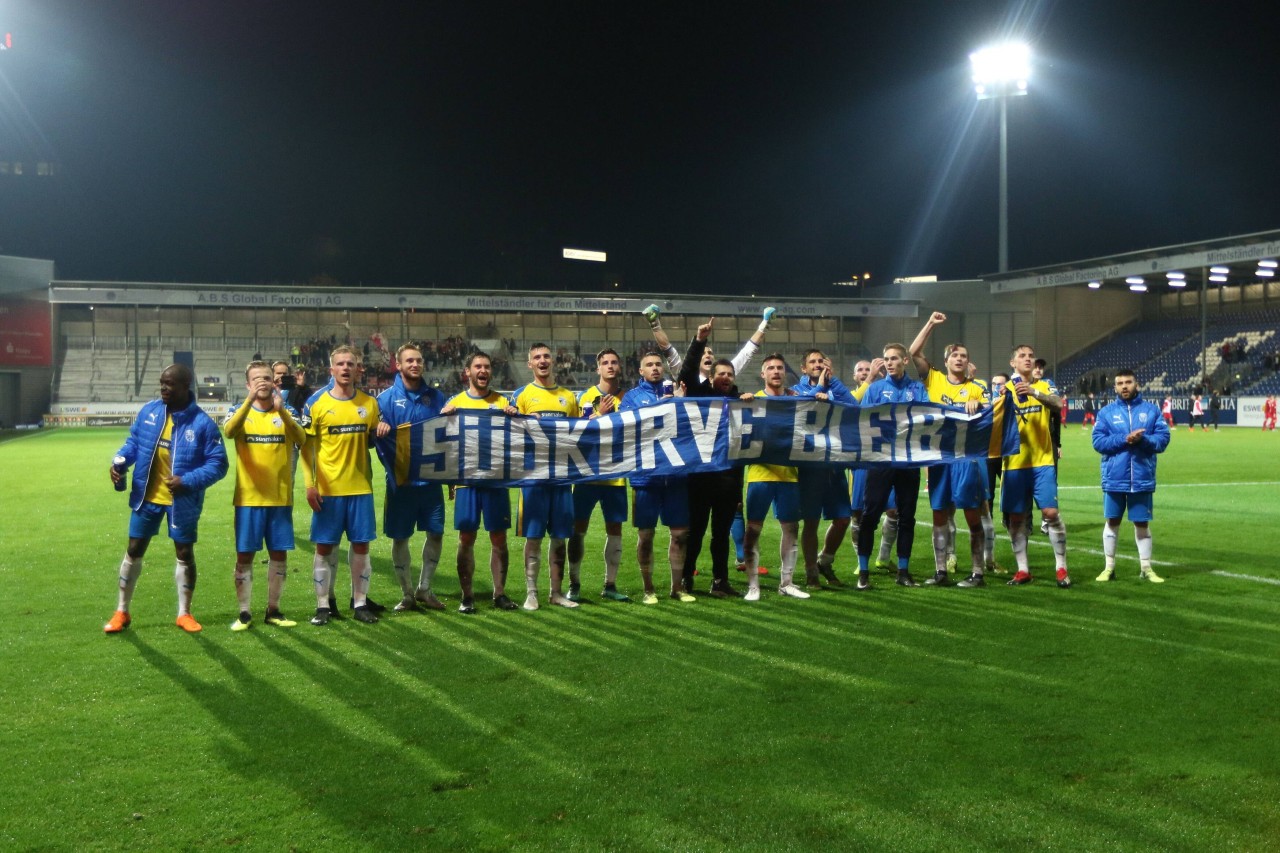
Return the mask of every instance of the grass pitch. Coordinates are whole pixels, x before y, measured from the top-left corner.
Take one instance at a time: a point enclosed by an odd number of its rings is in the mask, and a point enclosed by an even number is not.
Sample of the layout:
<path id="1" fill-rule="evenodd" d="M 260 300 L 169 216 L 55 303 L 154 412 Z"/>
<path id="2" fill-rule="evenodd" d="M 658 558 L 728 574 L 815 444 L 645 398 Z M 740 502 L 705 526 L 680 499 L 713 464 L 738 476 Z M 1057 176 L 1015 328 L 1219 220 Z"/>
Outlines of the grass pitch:
<path id="1" fill-rule="evenodd" d="M 154 540 L 135 596 L 133 626 L 121 636 L 104 637 L 126 530 L 125 496 L 112 491 L 105 472 L 123 430 L 89 430 L 26 434 L 0 444 L 0 665 L 0 751 L 9 777 L 0 788 L 0 846 L 10 849 L 386 849 L 405 848 L 548 849 L 1275 849 L 1280 829 L 1280 565 L 1276 559 L 1280 436 L 1244 429 L 1192 435 L 1179 428 L 1161 462 L 1153 533 L 1162 586 L 1139 583 L 1131 526 L 1121 527 L 1119 581 L 1101 584 L 1099 465 L 1083 430 L 1068 427 L 1061 475 L 1074 589 L 1056 589 L 1046 537 L 1033 537 L 1033 585 L 972 590 L 897 587 L 884 575 L 873 592 L 822 591 L 809 600 L 663 602 L 502 613 L 487 608 L 487 542 L 478 544 L 478 615 L 459 616 L 450 534 L 437 580 L 447 613 L 388 615 L 378 624 L 227 631 L 235 614 L 230 477 L 209 492 L 197 552 L 200 577 L 193 610 L 206 629 L 192 637 L 175 628 L 172 548 Z M 313 611 L 307 544 L 293 554 L 284 610 L 301 621 Z M 388 604 L 398 598 L 386 539 L 375 542 L 373 595 Z M 599 591 L 599 519 L 589 542 L 584 589 Z M 638 591 L 633 532 L 626 532 L 621 587 Z M 912 566 L 918 577 L 931 572 L 928 532 L 921 530 Z M 777 531 L 769 522 L 763 550 L 765 565 L 776 566 Z M 259 567 L 253 613 L 262 616 L 266 571 Z M 836 569 L 851 578 L 853 553 L 846 542 Z M 349 582 L 344 568 L 335 587 L 345 600 Z M 1006 537 L 997 558 L 1012 563 Z"/>

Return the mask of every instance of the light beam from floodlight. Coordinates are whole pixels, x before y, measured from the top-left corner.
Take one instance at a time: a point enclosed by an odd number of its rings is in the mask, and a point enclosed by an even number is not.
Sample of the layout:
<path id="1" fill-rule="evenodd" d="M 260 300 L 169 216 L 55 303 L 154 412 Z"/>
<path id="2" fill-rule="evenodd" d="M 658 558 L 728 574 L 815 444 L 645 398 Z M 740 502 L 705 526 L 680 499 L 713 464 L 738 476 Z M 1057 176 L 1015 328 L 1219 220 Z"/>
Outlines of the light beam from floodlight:
<path id="1" fill-rule="evenodd" d="M 1000 103 L 999 233 L 998 273 L 1008 272 L 1008 154 L 1007 101 L 1009 97 L 1026 95 L 1031 65 L 1031 51 L 1027 43 L 1009 42 L 977 50 L 970 54 L 973 81 L 978 100 L 998 99 Z"/>

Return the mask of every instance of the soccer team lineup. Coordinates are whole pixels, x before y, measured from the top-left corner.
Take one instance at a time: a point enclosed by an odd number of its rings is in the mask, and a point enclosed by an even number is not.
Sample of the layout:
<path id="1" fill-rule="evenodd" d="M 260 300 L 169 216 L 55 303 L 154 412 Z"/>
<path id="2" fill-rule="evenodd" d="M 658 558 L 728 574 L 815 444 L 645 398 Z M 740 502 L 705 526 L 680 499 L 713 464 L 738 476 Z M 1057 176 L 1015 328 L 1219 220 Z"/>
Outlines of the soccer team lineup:
<path id="1" fill-rule="evenodd" d="M 704 322 L 683 351 L 667 338 L 657 304 L 643 310 L 655 340 L 641 349 L 634 383 L 623 380 L 626 360 L 610 347 L 595 354 L 596 383 L 582 391 L 557 384 L 552 346 L 535 342 L 526 353 L 531 381 L 507 395 L 493 389 L 494 359 L 473 346 L 463 361 L 463 390 L 449 398 L 424 378 L 423 342 L 405 342 L 394 353 L 395 380 L 375 397 L 362 390 L 362 351 L 340 344 L 328 354 L 328 383 L 317 390 L 284 381 L 294 370 L 287 361 L 254 360 L 245 368 L 245 396 L 220 425 L 198 405 L 192 368 L 174 363 L 159 373 L 159 398 L 143 405 L 110 465 L 110 481 L 129 498 L 128 541 L 119 568 L 117 603 L 104 632 L 123 633 L 132 623 L 131 604 L 151 543 L 164 527 L 173 545 L 178 627 L 191 634 L 203 630 L 191 607 L 197 579 L 196 542 L 207 489 L 233 475 L 235 632 L 251 628 L 256 611 L 273 628 L 295 627 L 280 605 L 297 536 L 315 546 L 310 575 L 315 599 L 312 626 L 344 618 L 337 591 L 344 537 L 350 576 L 349 615 L 358 622 L 377 623 L 387 609 L 370 598 L 371 546 L 386 539 L 400 595 L 393 612 L 447 609 L 432 587 L 442 558 L 449 500 L 462 614 L 475 614 L 481 596 L 499 611 L 576 608 L 590 597 L 582 582 L 583 564 L 603 560 L 602 602 L 693 604 L 698 595 L 757 602 L 766 583 L 782 597 L 801 600 L 822 587 L 871 590 L 873 570 L 901 586 L 984 588 L 995 574 L 1014 588 L 1043 575 L 1070 589 L 1066 526 L 1058 510 L 1058 457 L 1065 402 L 1029 344 L 1013 347 L 1007 370 L 979 379 L 963 343 L 946 343 L 940 365 L 923 356 L 931 335 L 945 336 L 946 314 L 933 311 L 911 343 L 885 342 L 878 357 L 857 362 L 846 384 L 820 349 L 807 350 L 791 384 L 785 358 L 763 346 L 776 309 L 766 308 L 757 329 L 732 358 L 718 357 L 711 347 L 714 317 Z M 1115 579 L 1120 522 L 1131 522 L 1141 581 L 1163 583 L 1153 566 L 1151 528 L 1157 457 L 1170 443 L 1170 414 L 1143 397 L 1134 372 L 1114 370 L 1114 400 L 1084 415 L 1101 468 L 1103 569 L 1096 582 Z M 446 480 L 428 476 L 429 423 L 448 423 L 455 437 L 459 418 L 529 424 L 526 435 L 579 434 L 594 420 L 607 449 L 613 425 L 621 443 L 648 436 L 623 476 L 527 477 L 521 480 L 515 508 L 510 488 L 483 476 L 498 451 L 463 453 Z M 758 412 L 786 397 L 791 405 L 822 403 L 830 424 L 873 420 L 883 436 L 860 464 L 779 464 L 778 456 L 746 453 L 751 432 L 777 426 Z M 824 433 L 800 416 L 784 423 L 784 461 L 802 461 L 817 446 L 840 449 L 836 428 Z M 919 585 L 911 565 L 922 487 L 928 504 L 933 569 Z M 673 428 L 661 433 L 678 397 L 702 400 L 682 427 L 683 442 L 702 463 L 684 471 Z M 761 563 L 761 534 L 772 515 L 779 539 L 775 578 Z M 1052 561 L 1033 568 L 1028 545 L 1037 521 L 1051 548 Z M 509 571 L 512 528 L 522 539 L 523 600 Z M 294 480 L 302 475 L 310 529 L 295 531 Z M 475 582 L 476 543 L 482 528 L 488 539 L 489 582 Z M 585 541 L 598 507 L 604 526 L 604 554 L 586 554 Z M 654 581 L 656 528 L 667 527 L 666 578 Z M 621 577 L 626 526 L 632 530 L 638 578 Z M 254 605 L 254 575 L 262 550 L 266 550 L 266 602 Z M 386 479 L 381 524 L 375 515 L 373 452 Z M 1005 570 L 994 560 L 998 523 L 1012 550 L 1014 565 Z M 736 382 L 757 364 L 762 391 L 741 393 Z M 957 524 L 968 533 L 968 554 L 957 553 Z M 844 580 L 835 571 L 846 538 L 848 571 Z M 712 453 L 717 434 L 731 451 Z M 745 579 L 731 583 L 731 566 Z"/>

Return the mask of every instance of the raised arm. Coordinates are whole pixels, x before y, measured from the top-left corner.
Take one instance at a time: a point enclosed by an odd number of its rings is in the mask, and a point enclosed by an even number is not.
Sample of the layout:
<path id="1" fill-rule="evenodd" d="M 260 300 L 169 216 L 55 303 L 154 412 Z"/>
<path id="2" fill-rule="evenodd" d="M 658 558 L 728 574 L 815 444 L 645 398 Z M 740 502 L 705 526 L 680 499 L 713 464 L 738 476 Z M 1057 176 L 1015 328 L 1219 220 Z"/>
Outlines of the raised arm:
<path id="1" fill-rule="evenodd" d="M 930 316 L 910 346 L 909 353 L 918 372 L 922 378 L 926 376 L 931 367 L 930 363 L 923 355 L 923 350 L 932 332 L 933 327 L 946 321 L 946 314 L 934 311 Z"/>

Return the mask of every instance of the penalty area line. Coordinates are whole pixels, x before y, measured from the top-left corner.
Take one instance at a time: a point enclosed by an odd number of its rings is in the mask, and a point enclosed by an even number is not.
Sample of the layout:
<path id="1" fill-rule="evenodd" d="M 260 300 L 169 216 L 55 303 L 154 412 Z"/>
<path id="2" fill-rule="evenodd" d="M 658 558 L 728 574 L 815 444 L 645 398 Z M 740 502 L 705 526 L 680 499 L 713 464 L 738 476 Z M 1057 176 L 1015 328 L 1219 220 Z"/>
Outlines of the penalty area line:
<path id="1" fill-rule="evenodd" d="M 1219 570 L 1211 570 L 1209 574 L 1235 579 L 1240 579 L 1268 584 L 1275 585 L 1280 585 L 1280 579 L 1263 577 L 1245 574 L 1236 573 Z"/>

